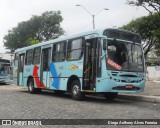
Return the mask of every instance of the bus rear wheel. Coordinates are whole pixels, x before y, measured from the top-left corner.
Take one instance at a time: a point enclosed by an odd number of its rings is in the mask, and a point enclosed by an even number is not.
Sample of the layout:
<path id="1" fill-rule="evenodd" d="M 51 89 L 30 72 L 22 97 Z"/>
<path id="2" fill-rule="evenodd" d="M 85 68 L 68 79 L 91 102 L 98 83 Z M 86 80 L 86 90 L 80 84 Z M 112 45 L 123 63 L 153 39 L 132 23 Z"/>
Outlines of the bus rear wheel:
<path id="1" fill-rule="evenodd" d="M 36 93 L 36 89 L 34 87 L 34 83 L 33 79 L 30 79 L 28 85 L 28 91 L 32 94 Z"/>
<path id="2" fill-rule="evenodd" d="M 84 99 L 84 95 L 85 96 L 83 92 L 81 92 L 80 85 L 80 84 L 79 80 L 74 80 L 71 85 L 71 94 L 73 99 L 76 100 L 80 100 Z"/>
<path id="3" fill-rule="evenodd" d="M 104 97 L 108 100 L 112 100 L 116 98 L 118 96 L 118 92 L 106 92 L 105 94 L 104 92 Z"/>

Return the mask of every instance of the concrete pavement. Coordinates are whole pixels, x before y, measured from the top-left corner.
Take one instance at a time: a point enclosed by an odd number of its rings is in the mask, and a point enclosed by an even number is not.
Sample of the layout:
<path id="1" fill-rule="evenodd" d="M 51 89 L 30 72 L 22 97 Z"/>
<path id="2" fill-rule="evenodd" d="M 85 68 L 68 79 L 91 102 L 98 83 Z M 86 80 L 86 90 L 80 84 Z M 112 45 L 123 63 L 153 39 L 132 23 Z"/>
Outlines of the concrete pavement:
<path id="1" fill-rule="evenodd" d="M 132 100 L 145 102 L 160 103 L 160 81 L 147 81 L 146 83 L 144 92 L 136 93 L 119 93 L 118 97 L 116 98 L 123 99 Z"/>

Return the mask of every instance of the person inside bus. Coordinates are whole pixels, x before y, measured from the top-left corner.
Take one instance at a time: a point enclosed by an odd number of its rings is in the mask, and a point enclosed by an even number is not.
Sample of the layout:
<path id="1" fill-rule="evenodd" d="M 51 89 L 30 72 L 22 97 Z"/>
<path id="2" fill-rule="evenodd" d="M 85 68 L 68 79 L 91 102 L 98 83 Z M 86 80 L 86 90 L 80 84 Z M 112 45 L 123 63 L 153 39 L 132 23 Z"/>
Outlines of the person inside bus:
<path id="1" fill-rule="evenodd" d="M 116 52 L 114 55 L 114 61 L 121 66 L 122 66 L 123 63 L 126 62 L 126 58 L 125 54 L 123 50 L 119 48 L 118 49 L 117 47 Z"/>

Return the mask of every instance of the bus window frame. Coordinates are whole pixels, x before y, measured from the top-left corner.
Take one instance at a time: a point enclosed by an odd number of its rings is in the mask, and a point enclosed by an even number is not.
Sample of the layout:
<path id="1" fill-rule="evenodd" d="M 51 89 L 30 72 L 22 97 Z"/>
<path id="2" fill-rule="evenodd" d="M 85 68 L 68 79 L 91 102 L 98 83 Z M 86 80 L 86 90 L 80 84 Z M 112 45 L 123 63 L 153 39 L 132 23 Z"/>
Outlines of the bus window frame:
<path id="1" fill-rule="evenodd" d="M 52 53 L 51 54 L 53 55 L 51 57 L 52 57 L 52 62 L 56 63 L 55 62 L 62 62 L 65 61 L 66 58 L 66 52 L 67 50 L 66 50 L 66 47 L 67 47 L 67 41 L 61 41 L 61 42 L 57 42 L 53 44 L 53 46 L 52 46 Z M 64 54 L 64 58 L 61 61 L 56 61 L 56 60 L 55 61 L 53 57 L 54 57 L 54 54 L 62 54 L 63 53 Z M 56 52 L 56 48 L 55 47 L 56 47 L 56 45 L 64 43 L 64 45 L 63 45 L 63 51 Z M 55 48 L 55 49 L 54 49 Z M 55 50 L 55 51 L 54 50 Z"/>
<path id="2" fill-rule="evenodd" d="M 34 47 L 33 49 L 26 50 L 25 63 L 25 65 L 32 65 L 33 63 L 33 51 Z M 32 62 L 28 63 L 28 56 L 27 55 L 29 51 L 32 51 L 32 55 L 31 58 L 32 56 L 31 61 Z"/>
<path id="3" fill-rule="evenodd" d="M 83 37 L 78 37 L 76 38 L 75 38 L 68 40 L 67 45 L 66 49 L 67 47 L 66 54 L 66 60 L 69 61 L 76 61 L 81 60 L 84 54 L 84 44 L 85 38 Z M 70 43 L 75 40 L 77 40 L 80 39 L 82 40 L 82 43 L 81 48 L 74 49 L 69 49 L 69 43 Z M 76 50 L 80 50 L 81 49 L 81 54 L 79 58 L 77 59 L 70 59 L 72 60 L 68 59 L 68 52 L 75 51 Z"/>
<path id="4" fill-rule="evenodd" d="M 33 50 L 32 60 L 32 64 L 40 64 L 41 62 L 41 47 L 35 47 Z M 40 52 L 38 56 L 35 56 L 35 51 L 36 49 L 40 49 Z M 37 57 L 39 56 L 39 63 L 34 63 L 34 58 Z M 27 53 L 26 51 L 26 55 L 27 57 Z"/>

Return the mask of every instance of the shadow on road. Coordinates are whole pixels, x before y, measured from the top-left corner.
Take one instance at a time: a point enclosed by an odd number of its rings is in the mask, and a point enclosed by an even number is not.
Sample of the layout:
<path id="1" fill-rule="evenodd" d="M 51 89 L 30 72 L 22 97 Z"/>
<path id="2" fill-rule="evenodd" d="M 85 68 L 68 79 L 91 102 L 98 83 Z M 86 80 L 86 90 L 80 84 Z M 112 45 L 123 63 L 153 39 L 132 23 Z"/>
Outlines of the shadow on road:
<path id="1" fill-rule="evenodd" d="M 96 103 L 100 103 L 107 104 L 105 103 L 114 104 L 127 104 L 135 102 L 135 101 L 128 100 L 124 99 L 117 99 L 119 98 L 112 100 L 108 100 L 106 99 L 102 96 L 90 95 L 86 95 L 84 100 L 80 101 L 74 101 L 77 102 L 89 102 Z M 31 94 L 26 90 L 21 90 L 23 91 L 19 91 L 23 93 L 29 93 L 27 94 L 32 95 L 47 96 L 52 97 L 64 100 L 74 100 L 70 97 L 72 96 L 68 93 L 60 94 L 56 94 L 52 91 L 48 91 L 44 90 L 40 93 L 38 94 Z"/>
<path id="2" fill-rule="evenodd" d="M 0 83 L 0 86 L 4 86 L 11 85 L 9 83 Z"/>

